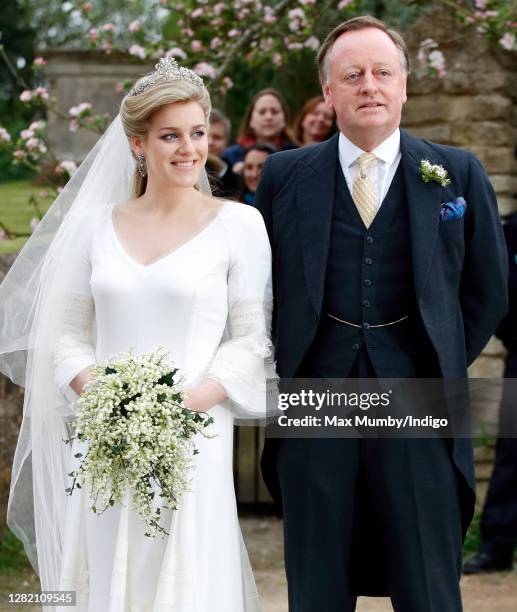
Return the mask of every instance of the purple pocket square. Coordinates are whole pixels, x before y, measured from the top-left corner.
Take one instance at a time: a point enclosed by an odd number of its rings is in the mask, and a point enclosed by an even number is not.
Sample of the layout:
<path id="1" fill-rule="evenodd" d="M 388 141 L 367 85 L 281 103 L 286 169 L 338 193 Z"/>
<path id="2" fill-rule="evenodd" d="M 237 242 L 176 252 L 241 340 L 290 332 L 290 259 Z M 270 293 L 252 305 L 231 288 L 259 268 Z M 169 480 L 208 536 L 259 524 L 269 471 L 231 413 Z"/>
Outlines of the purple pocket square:
<path id="1" fill-rule="evenodd" d="M 462 197 L 456 197 L 454 201 L 442 203 L 440 213 L 440 221 L 449 221 L 463 217 L 465 213 L 467 205 L 466 200 Z"/>

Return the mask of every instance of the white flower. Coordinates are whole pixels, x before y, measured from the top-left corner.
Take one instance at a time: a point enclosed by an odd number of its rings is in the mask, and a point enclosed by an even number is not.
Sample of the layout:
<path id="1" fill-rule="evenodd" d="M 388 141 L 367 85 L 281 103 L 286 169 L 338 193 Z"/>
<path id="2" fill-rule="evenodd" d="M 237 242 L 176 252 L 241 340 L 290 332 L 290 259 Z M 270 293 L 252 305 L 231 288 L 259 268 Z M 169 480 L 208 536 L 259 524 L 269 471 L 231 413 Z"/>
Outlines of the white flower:
<path id="1" fill-rule="evenodd" d="M 435 50 L 430 51 L 428 58 L 429 66 L 437 71 L 438 77 L 442 78 L 446 75 L 446 63 L 445 58 L 443 54 L 440 50 Z"/>
<path id="2" fill-rule="evenodd" d="M 56 167 L 55 171 L 59 173 L 64 173 L 64 172 L 68 173 L 69 176 L 71 176 L 76 172 L 78 168 L 74 161 L 68 160 L 64 160 L 59 164 Z"/>
<path id="3" fill-rule="evenodd" d="M 220 46 L 222 42 L 220 38 L 218 37 L 214 37 L 211 41 L 210 45 L 211 49 L 215 49 L 219 47 Z"/>
<path id="4" fill-rule="evenodd" d="M 337 8 L 339 11 L 343 10 L 351 4 L 354 0 L 341 0 L 338 4 Z"/>
<path id="5" fill-rule="evenodd" d="M 31 123 L 29 127 L 29 130 L 33 130 L 35 131 L 43 129 L 46 127 L 46 122 L 42 120 L 38 120 Z"/>
<path id="6" fill-rule="evenodd" d="M 422 180 L 427 183 L 428 182 L 435 181 L 444 186 L 450 185 L 451 181 L 448 177 L 448 172 L 443 166 L 438 164 L 434 165 L 430 163 L 430 161 L 426 159 L 422 159 L 420 162 L 420 171 Z"/>
<path id="7" fill-rule="evenodd" d="M 185 409 L 182 381 L 164 349 L 158 348 L 153 353 L 142 355 L 127 353 L 111 357 L 107 362 L 94 366 L 92 370 L 93 377 L 85 386 L 85 390 L 78 401 L 79 407 L 76 425 L 76 437 L 89 443 L 85 457 L 78 453 L 75 458 L 81 459 L 80 466 L 71 473 L 71 485 L 66 491 L 71 495 L 77 483 L 81 486 L 88 485 L 92 512 L 101 514 L 111 503 L 120 504 L 128 489 L 133 507 L 145 524 L 147 535 L 154 536 L 159 532 L 167 533 L 160 523 L 159 503 L 164 503 L 172 509 L 176 508 L 182 496 L 189 488 L 191 473 L 194 468 L 193 457 L 197 452 L 193 437 L 200 434 L 208 438 L 213 436 L 207 428 L 214 420 L 206 415 Z M 151 472 L 159 494 L 155 500 L 149 477 Z"/>
<path id="8" fill-rule="evenodd" d="M 230 77 L 227 76 L 223 78 L 223 81 L 227 89 L 229 89 L 233 88 L 234 84 L 234 83 Z"/>
<path id="9" fill-rule="evenodd" d="M 179 57 L 179 58 L 184 60 L 187 58 L 187 54 L 181 49 L 177 47 L 175 47 L 170 49 L 166 52 L 166 56 L 169 57 Z"/>
<path id="10" fill-rule="evenodd" d="M 516 47 L 516 38 L 515 34 L 511 33 L 508 32 L 501 37 L 499 41 L 500 46 L 506 50 L 511 51 L 515 49 Z"/>
<path id="11" fill-rule="evenodd" d="M 79 104 L 79 105 L 71 107 L 68 112 L 70 117 L 78 117 L 85 113 L 87 113 L 92 110 L 92 106 L 89 102 L 83 102 Z"/>
<path id="12" fill-rule="evenodd" d="M 216 76 L 216 70 L 213 66 L 206 62 L 199 62 L 194 68 L 194 70 L 198 75 L 207 77 L 213 80 Z"/>
<path id="13" fill-rule="evenodd" d="M 30 129 L 25 129 L 20 132 L 20 137 L 24 140 L 28 140 L 34 137 L 34 130 Z"/>
<path id="14" fill-rule="evenodd" d="M 134 20 L 129 24 L 128 28 L 130 32 L 134 33 L 140 30 L 142 26 L 141 22 L 137 19 L 135 20 Z"/>
<path id="15" fill-rule="evenodd" d="M 203 47 L 202 43 L 201 41 L 196 39 L 191 41 L 191 49 L 194 51 L 200 51 Z"/>
<path id="16" fill-rule="evenodd" d="M 199 17 L 204 14 L 204 9 L 200 7 L 191 12 L 191 16 L 194 20 L 195 19 Z"/>
<path id="17" fill-rule="evenodd" d="M 303 20 L 306 16 L 304 10 L 300 8 L 295 8 L 288 11 L 288 17 L 292 20 L 296 19 Z"/>
<path id="18" fill-rule="evenodd" d="M 304 46 L 311 49 L 316 50 L 318 50 L 320 43 L 319 39 L 315 36 L 311 36 L 305 41 Z"/>
<path id="19" fill-rule="evenodd" d="M 0 128 L 0 141 L 6 142 L 10 142 L 11 141 L 11 137 L 10 135 L 5 128 L 1 127 Z"/>
<path id="20" fill-rule="evenodd" d="M 46 88 L 44 87 L 37 87 L 35 91 L 35 95 L 43 99 L 44 100 L 48 100 L 49 98 L 49 94 Z"/>
<path id="21" fill-rule="evenodd" d="M 27 102 L 31 100 L 33 96 L 33 92 L 30 90 L 26 90 L 22 92 L 20 96 L 20 101 L 25 102 Z"/>
<path id="22" fill-rule="evenodd" d="M 145 59 L 146 55 L 146 53 L 145 49 L 141 46 L 137 44 L 133 44 L 128 50 L 130 54 L 138 57 L 142 59 Z"/>
<path id="23" fill-rule="evenodd" d="M 231 29 L 228 33 L 228 37 L 230 38 L 234 38 L 240 35 L 241 34 L 240 30 L 235 29 Z"/>

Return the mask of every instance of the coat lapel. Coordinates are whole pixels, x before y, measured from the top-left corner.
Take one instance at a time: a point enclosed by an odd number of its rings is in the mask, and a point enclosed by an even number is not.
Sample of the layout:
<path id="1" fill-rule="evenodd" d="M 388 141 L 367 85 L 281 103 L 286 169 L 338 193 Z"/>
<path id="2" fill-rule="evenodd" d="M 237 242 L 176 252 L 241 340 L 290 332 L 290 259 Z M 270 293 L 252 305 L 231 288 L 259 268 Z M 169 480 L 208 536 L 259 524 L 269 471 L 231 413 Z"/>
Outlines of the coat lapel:
<path id="1" fill-rule="evenodd" d="M 441 163 L 435 157 L 432 150 L 422 141 L 412 136 L 404 130 L 401 130 L 401 158 L 407 196 L 410 220 L 413 265 L 413 269 L 417 302 L 420 299 L 432 266 L 434 249 L 438 233 L 441 202 L 443 188 L 440 184 L 434 181 L 426 183 L 422 180 L 420 170 L 420 163 L 422 159 L 428 159 L 433 163 Z"/>
<path id="2" fill-rule="evenodd" d="M 297 204 L 306 281 L 310 299 L 317 313 L 321 312 L 323 297 L 334 202 L 335 178 L 336 168 L 338 161 L 338 134 L 322 144 L 311 148 L 306 157 L 300 160 L 297 166 Z"/>

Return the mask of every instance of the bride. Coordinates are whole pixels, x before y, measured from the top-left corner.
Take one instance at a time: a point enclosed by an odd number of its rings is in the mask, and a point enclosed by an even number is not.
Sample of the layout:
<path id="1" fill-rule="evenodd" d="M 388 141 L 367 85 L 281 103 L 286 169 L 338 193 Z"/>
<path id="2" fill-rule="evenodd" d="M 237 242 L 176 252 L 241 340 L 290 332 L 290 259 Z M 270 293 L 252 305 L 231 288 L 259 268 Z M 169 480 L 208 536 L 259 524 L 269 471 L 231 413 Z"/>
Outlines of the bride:
<path id="1" fill-rule="evenodd" d="M 122 102 L 120 113 L 47 214 L 0 287 L 0 313 L 6 324 L 0 331 L 0 368 L 26 389 L 23 421 L 14 462 L 7 523 L 23 542 L 45 590 L 75 590 L 79 612 L 256 612 L 261 608 L 238 522 L 232 472 L 232 436 L 235 419 L 264 417 L 271 300 L 269 243 L 261 216 L 254 208 L 212 198 L 206 185 L 207 130 L 211 101 L 200 77 L 166 57 L 157 65 L 156 71 L 139 80 Z M 190 491 L 182 498 L 178 510 L 162 514 L 162 523 L 170 536 L 150 538 L 129 500 L 98 515 L 90 511 L 87 488 L 66 496 L 70 472 L 78 467 L 77 448 L 65 445 L 66 424 L 73 421 L 76 400 L 90 376 L 91 365 L 121 351 L 148 352 L 163 345 L 185 378 L 189 408 L 212 415 L 214 438 L 200 437 Z"/>

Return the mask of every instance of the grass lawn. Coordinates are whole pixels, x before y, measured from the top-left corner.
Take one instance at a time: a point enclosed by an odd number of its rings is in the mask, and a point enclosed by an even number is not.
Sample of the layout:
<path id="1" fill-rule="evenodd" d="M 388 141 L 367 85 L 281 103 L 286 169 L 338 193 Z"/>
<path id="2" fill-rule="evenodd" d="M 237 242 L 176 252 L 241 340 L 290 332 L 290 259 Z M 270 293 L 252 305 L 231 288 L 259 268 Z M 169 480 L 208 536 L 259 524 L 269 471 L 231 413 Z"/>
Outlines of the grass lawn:
<path id="1" fill-rule="evenodd" d="M 25 233 L 30 231 L 30 221 L 36 215 L 33 207 L 28 204 L 29 197 L 32 192 L 35 196 L 40 192 L 46 189 L 42 186 L 34 185 L 29 181 L 14 181 L 10 182 L 0 183 L 0 221 L 6 225 L 8 229 L 14 232 Z M 0 240 L 0 253 L 10 253 L 18 251 L 27 239 L 22 237 L 11 240 Z M 52 202 L 52 197 L 40 204 L 43 213 L 46 211 Z"/>

